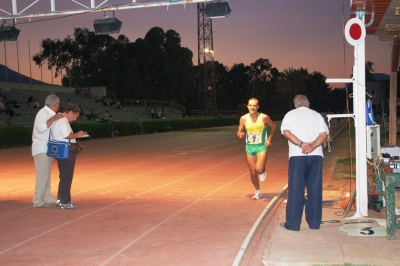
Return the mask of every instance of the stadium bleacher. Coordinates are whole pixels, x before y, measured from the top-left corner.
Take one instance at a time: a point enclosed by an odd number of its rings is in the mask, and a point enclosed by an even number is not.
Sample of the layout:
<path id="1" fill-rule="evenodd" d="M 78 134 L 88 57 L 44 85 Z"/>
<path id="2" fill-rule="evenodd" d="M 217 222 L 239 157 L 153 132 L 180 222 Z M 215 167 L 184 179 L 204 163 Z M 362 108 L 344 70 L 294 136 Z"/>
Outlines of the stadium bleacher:
<path id="1" fill-rule="evenodd" d="M 62 111 L 63 106 L 67 105 L 68 100 L 72 103 L 79 105 L 83 111 L 85 108 L 94 109 L 100 119 L 102 119 L 107 109 L 112 118 L 113 121 L 131 121 L 136 120 L 141 121 L 146 120 L 151 118 L 150 109 L 149 107 L 126 107 L 122 109 L 116 109 L 111 106 L 104 106 L 101 101 L 97 102 L 93 99 L 84 97 L 80 94 L 76 94 L 73 92 L 56 92 L 55 94 L 60 97 L 61 101 L 60 111 Z M 32 90 L 25 88 L 20 89 L 14 88 L 6 92 L 0 87 L 0 93 L 6 93 L 8 99 L 11 100 L 16 101 L 20 108 L 13 108 L 14 112 L 20 115 L 14 117 L 12 124 L 31 126 L 33 125 L 36 114 L 44 104 L 45 99 L 49 93 L 49 90 Z M 181 113 L 175 111 L 168 107 L 164 108 L 165 117 L 169 119 L 177 119 L 182 117 Z M 31 108 L 27 103 L 27 98 L 33 94 L 39 102 L 40 106 L 39 108 Z M 0 126 L 7 126 L 11 124 L 7 122 L 7 116 L 4 114 L 0 114 Z M 88 119 L 84 116 L 80 116 L 78 121 L 85 121 Z"/>

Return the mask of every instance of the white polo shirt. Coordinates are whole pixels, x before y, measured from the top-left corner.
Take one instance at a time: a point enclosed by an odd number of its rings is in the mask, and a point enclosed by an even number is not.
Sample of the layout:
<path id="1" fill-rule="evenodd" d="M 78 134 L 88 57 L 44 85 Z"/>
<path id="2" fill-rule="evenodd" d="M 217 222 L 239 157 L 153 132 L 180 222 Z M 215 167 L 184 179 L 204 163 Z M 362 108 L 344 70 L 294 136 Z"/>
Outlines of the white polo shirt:
<path id="1" fill-rule="evenodd" d="M 32 137 L 32 156 L 33 156 L 40 153 L 46 153 L 47 151 L 47 146 L 49 135 L 49 128 L 47 128 L 47 122 L 51 117 L 55 115 L 55 112 L 50 109 L 49 107 L 45 106 L 36 114 L 33 130 Z"/>
<path id="2" fill-rule="evenodd" d="M 305 143 L 314 141 L 318 137 L 320 133 L 325 132 L 329 135 L 329 130 L 327 126 L 323 117 L 317 112 L 313 110 L 306 107 L 300 107 L 295 109 L 288 112 L 282 121 L 281 128 L 281 132 L 283 135 L 284 130 L 289 130 L 293 134 L 299 139 Z M 289 149 L 289 157 L 294 156 L 306 156 L 302 152 L 301 148 L 290 141 L 288 141 Z M 323 152 L 321 144 L 313 152 L 307 155 L 319 155 L 323 157 Z"/>
<path id="3" fill-rule="evenodd" d="M 66 117 L 64 117 L 54 122 L 51 127 L 51 134 L 50 138 L 53 140 L 62 141 L 68 142 L 70 140 L 65 138 L 74 132 L 73 131 Z M 76 139 L 71 139 L 70 143 L 76 143 Z"/>

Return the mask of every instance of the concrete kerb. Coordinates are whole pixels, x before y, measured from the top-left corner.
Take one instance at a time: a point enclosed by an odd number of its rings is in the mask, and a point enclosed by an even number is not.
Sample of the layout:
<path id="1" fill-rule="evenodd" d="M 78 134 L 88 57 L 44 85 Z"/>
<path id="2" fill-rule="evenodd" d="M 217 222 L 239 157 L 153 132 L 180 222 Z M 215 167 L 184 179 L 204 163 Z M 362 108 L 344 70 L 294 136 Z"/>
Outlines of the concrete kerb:
<path id="1" fill-rule="evenodd" d="M 244 255 L 255 233 L 264 219 L 269 213 L 270 211 L 278 201 L 281 198 L 286 194 L 288 187 L 288 185 L 286 185 L 269 203 L 266 207 L 262 212 L 254 224 L 249 233 L 245 239 L 234 261 L 233 266 L 239 266 L 241 262 Z"/>
<path id="2" fill-rule="evenodd" d="M 288 189 L 288 185 L 285 185 L 282 189 L 269 203 L 265 208 L 256 221 L 249 232 L 242 245 L 234 261 L 233 266 L 239 266 L 246 252 L 255 233 L 260 226 L 261 223 L 273 208 L 275 205 L 279 200 L 281 198 L 286 194 Z M 340 127 L 338 131 L 334 133 L 336 134 L 329 140 L 331 141 L 334 147 L 336 145 L 338 137 L 343 131 L 346 127 L 346 123 L 345 125 Z M 329 146 L 325 146 L 324 149 L 324 156 L 327 157 L 327 147 Z M 324 160 L 324 166 L 327 161 L 328 160 Z M 329 190 L 328 193 L 330 192 Z M 335 197 L 337 196 L 336 194 Z"/>

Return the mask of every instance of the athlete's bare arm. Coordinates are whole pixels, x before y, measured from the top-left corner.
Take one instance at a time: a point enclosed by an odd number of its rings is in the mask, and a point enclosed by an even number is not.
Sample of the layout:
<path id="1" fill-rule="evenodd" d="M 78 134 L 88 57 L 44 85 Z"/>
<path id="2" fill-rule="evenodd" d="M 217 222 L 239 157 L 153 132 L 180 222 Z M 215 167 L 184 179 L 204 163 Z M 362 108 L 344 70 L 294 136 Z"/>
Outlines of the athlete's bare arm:
<path id="1" fill-rule="evenodd" d="M 268 146 L 272 145 L 272 139 L 275 133 L 276 129 L 276 124 L 272 121 L 268 115 L 264 114 L 263 115 L 263 123 L 266 124 L 271 127 L 271 131 L 269 135 L 267 140 L 266 141 L 265 145 Z"/>
<path id="2" fill-rule="evenodd" d="M 242 138 L 244 137 L 245 133 L 244 134 L 245 124 L 245 120 L 246 122 L 245 116 L 242 116 L 239 121 L 239 125 L 237 133 L 237 137 L 241 139 Z"/>

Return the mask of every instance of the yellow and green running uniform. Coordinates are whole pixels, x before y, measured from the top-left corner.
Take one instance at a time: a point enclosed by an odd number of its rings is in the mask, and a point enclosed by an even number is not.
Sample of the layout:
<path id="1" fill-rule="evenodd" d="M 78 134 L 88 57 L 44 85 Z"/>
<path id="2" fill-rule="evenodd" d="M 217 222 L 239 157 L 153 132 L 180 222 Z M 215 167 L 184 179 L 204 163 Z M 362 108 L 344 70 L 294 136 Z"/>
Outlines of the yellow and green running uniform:
<path id="1" fill-rule="evenodd" d="M 266 127 L 263 122 L 262 119 L 261 114 L 260 112 L 256 122 L 252 122 L 250 116 L 247 117 L 245 125 L 246 133 L 246 153 L 250 155 L 255 156 L 260 153 L 265 152 L 269 149 L 268 148 L 265 144 L 267 137 L 267 132 Z"/>

